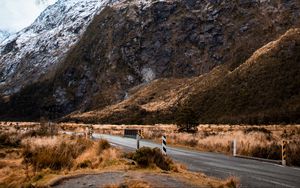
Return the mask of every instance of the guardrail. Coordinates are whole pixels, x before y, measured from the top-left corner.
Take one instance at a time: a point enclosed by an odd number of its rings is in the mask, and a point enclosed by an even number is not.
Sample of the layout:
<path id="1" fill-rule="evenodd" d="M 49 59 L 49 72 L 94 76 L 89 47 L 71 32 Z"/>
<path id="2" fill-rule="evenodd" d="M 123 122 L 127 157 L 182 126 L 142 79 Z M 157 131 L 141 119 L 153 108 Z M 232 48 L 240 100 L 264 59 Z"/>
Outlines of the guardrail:
<path id="1" fill-rule="evenodd" d="M 124 129 L 124 137 L 132 138 L 136 139 L 137 135 L 140 135 L 138 136 L 143 137 L 143 130 L 141 129 Z"/>

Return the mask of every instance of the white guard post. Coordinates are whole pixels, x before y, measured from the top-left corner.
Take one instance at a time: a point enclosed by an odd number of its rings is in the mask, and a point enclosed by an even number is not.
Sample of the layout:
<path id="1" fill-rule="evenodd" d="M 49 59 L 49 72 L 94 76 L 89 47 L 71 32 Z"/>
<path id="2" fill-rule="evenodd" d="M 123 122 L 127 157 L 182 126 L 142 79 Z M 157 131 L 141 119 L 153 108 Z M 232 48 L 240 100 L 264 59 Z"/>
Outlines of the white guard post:
<path id="1" fill-rule="evenodd" d="M 237 150 L 237 142 L 235 138 L 233 141 L 233 156 L 236 156 Z"/>

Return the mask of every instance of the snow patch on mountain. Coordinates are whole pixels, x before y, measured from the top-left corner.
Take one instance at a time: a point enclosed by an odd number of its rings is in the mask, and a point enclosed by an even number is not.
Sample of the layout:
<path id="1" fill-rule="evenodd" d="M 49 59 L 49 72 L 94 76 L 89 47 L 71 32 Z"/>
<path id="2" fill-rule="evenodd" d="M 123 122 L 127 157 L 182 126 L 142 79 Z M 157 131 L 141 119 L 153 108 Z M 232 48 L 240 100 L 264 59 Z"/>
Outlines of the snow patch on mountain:
<path id="1" fill-rule="evenodd" d="M 0 45 L 2 41 L 8 37 L 9 37 L 10 33 L 6 31 L 0 30 Z"/>
<path id="2" fill-rule="evenodd" d="M 101 10 L 112 1 L 106 0 L 58 0 L 55 4 L 51 5 L 44 11 L 41 14 L 32 25 L 15 34 L 12 35 L 4 40 L 0 45 L 0 95 L 10 95 L 19 91 L 22 87 L 35 82 L 52 69 L 56 67 L 54 66 L 63 59 L 70 48 L 78 41 L 95 14 Z"/>

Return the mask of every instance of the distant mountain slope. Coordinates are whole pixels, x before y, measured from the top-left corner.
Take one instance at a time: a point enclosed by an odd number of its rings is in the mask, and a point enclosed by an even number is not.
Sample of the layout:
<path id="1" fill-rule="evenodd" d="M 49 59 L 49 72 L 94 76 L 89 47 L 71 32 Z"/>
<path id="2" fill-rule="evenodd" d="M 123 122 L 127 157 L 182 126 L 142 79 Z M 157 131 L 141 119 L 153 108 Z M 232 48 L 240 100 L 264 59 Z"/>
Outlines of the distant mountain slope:
<path id="1" fill-rule="evenodd" d="M 193 108 L 199 114 L 200 122 L 229 122 L 240 123 L 244 122 L 255 123 L 272 123 L 283 122 L 287 123 L 300 122 L 300 29 L 291 29 L 277 40 L 268 44 L 262 48 L 257 50 L 247 61 L 225 77 L 217 86 L 204 93 L 197 93 L 191 97 L 187 105 Z"/>
<path id="2" fill-rule="evenodd" d="M 136 112 L 134 116 L 139 117 L 139 113 L 144 114 L 146 118 L 154 116 L 162 110 L 172 116 L 177 104 L 186 102 L 189 96 L 195 92 L 184 84 L 190 83 L 196 88 L 201 88 L 205 89 L 206 77 L 210 77 L 210 71 L 219 66 L 220 70 L 216 75 L 226 75 L 228 71 L 232 71 L 251 56 L 256 50 L 268 42 L 274 40 L 292 27 L 298 26 L 300 22 L 300 2 L 295 0 L 287 1 L 276 0 L 272 1 L 213 1 L 209 0 L 199 1 L 195 0 L 163 1 L 133 1 L 117 1 L 104 8 L 90 23 L 84 33 L 72 48 L 62 48 L 60 52 L 55 50 L 48 54 L 39 48 L 37 55 L 29 53 L 24 62 L 18 61 L 12 64 L 8 61 L 3 63 L 4 71 L 0 76 L 2 80 L 0 106 L 0 118 L 24 118 L 31 119 L 46 116 L 57 118 L 70 113 L 80 113 L 93 110 L 99 111 L 112 108 L 129 97 L 136 95 L 139 90 L 131 88 L 140 87 L 157 86 L 157 90 L 167 101 L 160 100 L 161 106 L 158 102 L 147 105 L 147 101 L 157 94 L 149 92 L 150 97 L 140 95 L 141 100 L 146 97 L 146 101 L 141 108 L 139 103 L 130 110 Z M 167 92 L 170 96 L 166 96 L 159 91 L 159 87 L 167 88 L 168 84 L 179 84 L 173 91 L 180 91 L 185 100 L 171 99 L 173 92 Z M 53 67 L 51 63 L 36 63 L 42 61 L 35 61 L 39 54 L 44 54 L 56 60 Z M 111 120 L 109 109 L 100 119 Z M 62 60 L 57 58 L 60 53 L 64 54 Z M 151 111 L 150 115 L 145 114 L 144 109 Z M 43 77 L 38 71 L 45 72 Z M 65 39 L 57 35 L 58 40 Z M 71 24 L 71 31 L 76 28 Z M 9 53 L 19 52 L 15 49 Z M 180 85 L 188 89 L 180 89 Z M 210 87 L 217 83 L 211 82 Z M 213 77 L 215 81 L 222 80 Z M 44 69 L 44 65 L 51 67 Z M 116 120 L 123 121 L 122 117 Z M 34 58 L 33 62 L 28 56 Z M 195 76 L 201 76 L 195 80 Z M 52 41 L 49 45 L 54 45 Z"/>
<path id="3" fill-rule="evenodd" d="M 277 40 L 269 43 L 255 52 L 250 58 L 230 73 L 225 66 L 219 67 L 204 76 L 188 79 L 169 79 L 157 80 L 147 85 L 137 89 L 130 98 L 118 104 L 111 106 L 99 111 L 93 111 L 81 114 L 75 114 L 68 116 L 66 120 L 73 121 L 113 123 L 150 123 L 173 122 L 177 115 L 187 108 L 195 112 L 199 118 L 199 123 L 294 123 L 300 123 L 300 29 L 291 29 Z"/>

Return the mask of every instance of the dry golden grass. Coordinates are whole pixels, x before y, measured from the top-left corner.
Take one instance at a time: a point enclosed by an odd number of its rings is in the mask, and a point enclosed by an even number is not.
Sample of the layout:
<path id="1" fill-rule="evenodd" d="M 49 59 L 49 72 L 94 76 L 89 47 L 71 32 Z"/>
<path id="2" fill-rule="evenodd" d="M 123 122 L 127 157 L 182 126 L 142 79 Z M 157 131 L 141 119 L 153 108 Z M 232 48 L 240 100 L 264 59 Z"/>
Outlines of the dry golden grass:
<path id="1" fill-rule="evenodd" d="M 126 162 L 121 160 L 121 151 L 108 147 L 106 143 L 99 151 L 99 147 L 103 141 L 99 142 L 94 142 L 81 138 L 72 138 L 69 136 L 61 135 L 63 136 L 56 136 L 52 138 L 48 137 L 24 137 L 19 148 L 0 148 L 0 187 L 21 187 L 33 185 L 38 187 L 46 184 L 50 182 L 54 179 L 58 178 L 67 174 L 73 174 L 84 173 L 87 171 L 99 171 L 107 168 L 116 169 L 120 168 L 124 169 L 122 165 Z M 9 135 L 12 133 L 8 132 L 4 133 Z M 86 159 L 90 159 L 87 163 Z"/>
<path id="2" fill-rule="evenodd" d="M 160 168 L 149 168 L 143 169 L 134 165 L 126 159 L 122 158 L 122 152 L 112 147 L 106 142 L 102 140 L 92 143 L 91 146 L 83 148 L 78 146 L 85 143 L 84 138 L 78 138 L 73 136 L 63 135 L 50 137 L 21 137 L 22 140 L 19 148 L 4 148 L 0 149 L 0 187 L 10 187 L 33 186 L 39 187 L 51 185 L 54 182 L 62 178 L 76 176 L 80 174 L 84 174 L 99 173 L 109 171 L 129 171 L 135 173 L 150 173 L 154 174 L 165 175 Z M 205 176 L 202 174 L 192 173 L 187 171 L 185 165 L 174 163 L 168 175 L 177 178 L 181 178 L 182 181 L 191 182 L 196 185 L 207 185 L 211 187 L 230 187 L 227 180 L 221 180 Z M 47 166 L 49 163 L 39 166 L 35 166 L 33 162 L 24 163 L 24 159 L 21 151 L 29 145 L 35 156 L 43 156 L 40 158 L 34 158 L 34 160 L 50 161 L 54 160 L 56 155 L 47 155 L 59 151 L 67 151 L 72 150 L 73 155 L 63 155 L 68 158 L 62 158 L 65 160 L 71 161 L 69 165 L 65 167 L 63 166 L 59 169 L 51 169 L 51 165 Z M 176 130 L 176 126 L 172 125 L 159 125 L 155 126 L 144 126 L 145 130 L 145 137 L 149 138 L 155 135 L 157 139 L 163 134 L 175 134 Z M 123 134 L 123 129 L 128 126 L 102 125 L 94 125 L 94 129 L 97 133 L 103 131 L 102 128 L 113 134 Z M 150 185 L 149 182 L 143 182 L 134 179 L 124 183 L 130 187 L 146 187 Z M 72 124 L 72 129 L 78 131 L 85 130 L 85 125 L 80 125 Z M 183 139 L 187 139 L 187 135 L 180 133 Z M 140 128 L 140 125 L 132 125 L 131 128 Z M 68 125 L 64 124 L 64 128 L 67 129 Z M 8 134 L 16 134 L 13 132 L 8 132 Z M 67 145 L 62 147 L 62 143 Z M 47 160 L 44 160 L 46 156 L 48 156 Z M 41 164 L 41 161 L 37 163 L 35 164 Z M 69 160 L 69 156 L 73 157 Z M 235 185 L 238 182 L 234 181 Z"/>
<path id="3" fill-rule="evenodd" d="M 104 168 L 109 166 L 120 165 L 122 164 L 122 161 L 120 160 L 121 152 L 115 148 L 110 148 L 102 149 L 100 153 L 99 152 L 99 143 L 95 143 L 94 145 L 85 152 L 77 158 L 74 162 L 75 169 L 86 168 L 96 169 L 99 168 Z"/>
<path id="4" fill-rule="evenodd" d="M 54 136 L 53 138 L 49 137 L 30 137 L 22 140 L 22 145 L 29 144 L 32 146 L 36 147 L 49 146 L 54 146 L 58 144 L 58 143 L 68 139 L 62 137 Z"/>

